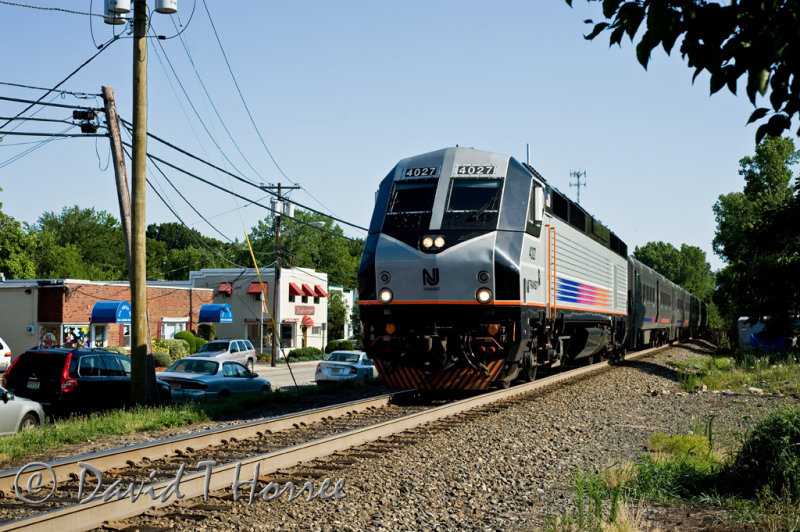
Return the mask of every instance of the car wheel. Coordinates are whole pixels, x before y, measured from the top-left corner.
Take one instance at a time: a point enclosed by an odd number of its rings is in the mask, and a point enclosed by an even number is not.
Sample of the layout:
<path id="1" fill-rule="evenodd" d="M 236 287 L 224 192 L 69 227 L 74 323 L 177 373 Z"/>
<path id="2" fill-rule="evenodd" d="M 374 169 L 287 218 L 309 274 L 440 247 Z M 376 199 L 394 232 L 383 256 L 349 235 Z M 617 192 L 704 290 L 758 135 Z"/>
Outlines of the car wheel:
<path id="1" fill-rule="evenodd" d="M 265 392 L 269 392 L 271 391 L 271 387 L 269 385 L 265 385 L 262 387 L 262 391 Z"/>
<path id="2" fill-rule="evenodd" d="M 226 397 L 230 396 L 230 392 L 227 390 L 223 390 L 219 392 L 219 395 L 222 397 Z"/>
<path id="3" fill-rule="evenodd" d="M 254 363 L 252 359 L 248 359 L 246 363 L 246 368 L 249 370 L 247 371 L 253 372 L 254 368 Z"/>
<path id="4" fill-rule="evenodd" d="M 22 419 L 20 423 L 19 430 L 22 430 L 26 428 L 33 428 L 38 426 L 39 424 L 38 418 L 32 413 L 27 413 Z"/>

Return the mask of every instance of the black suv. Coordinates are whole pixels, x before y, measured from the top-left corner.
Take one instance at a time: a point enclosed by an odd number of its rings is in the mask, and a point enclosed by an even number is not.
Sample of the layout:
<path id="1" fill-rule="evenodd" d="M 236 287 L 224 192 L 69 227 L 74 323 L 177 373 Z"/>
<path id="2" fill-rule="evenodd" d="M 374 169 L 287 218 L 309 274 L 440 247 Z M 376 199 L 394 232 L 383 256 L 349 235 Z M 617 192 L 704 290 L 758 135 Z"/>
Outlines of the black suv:
<path id="1" fill-rule="evenodd" d="M 32 399 L 41 403 L 47 413 L 66 414 L 71 412 L 123 407 L 130 404 L 131 363 L 128 356 L 101 349 L 71 348 L 48 348 L 40 347 L 23 352 L 11 365 L 2 378 L 3 386 L 19 396 Z M 170 402 L 169 385 L 157 380 L 161 402 Z"/>

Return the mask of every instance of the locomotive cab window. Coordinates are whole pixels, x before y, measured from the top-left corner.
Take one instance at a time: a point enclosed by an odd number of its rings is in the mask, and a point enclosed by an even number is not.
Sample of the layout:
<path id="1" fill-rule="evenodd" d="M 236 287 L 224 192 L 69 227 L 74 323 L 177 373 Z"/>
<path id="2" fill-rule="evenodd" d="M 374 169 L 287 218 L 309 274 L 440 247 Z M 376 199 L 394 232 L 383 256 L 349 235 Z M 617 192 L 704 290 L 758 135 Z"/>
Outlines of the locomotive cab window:
<path id="1" fill-rule="evenodd" d="M 497 224 L 503 186 L 503 179 L 455 178 L 451 181 L 446 210 L 442 222 L 442 229 L 464 229 L 481 231 L 494 229 Z"/>
<path id="2" fill-rule="evenodd" d="M 389 213 L 431 212 L 433 206 L 436 190 L 436 180 L 422 180 L 418 181 L 396 182 L 388 208 Z"/>
<path id="3" fill-rule="evenodd" d="M 529 202 L 528 216 L 526 224 L 526 232 L 535 237 L 540 237 L 544 216 L 544 210 L 545 204 L 543 188 L 532 181 Z"/>
<path id="4" fill-rule="evenodd" d="M 453 212 L 460 212 L 469 211 L 478 213 L 497 211 L 500 203 L 500 195 L 502 188 L 502 180 L 492 179 L 454 179 L 452 183 L 448 205 L 448 211 Z"/>

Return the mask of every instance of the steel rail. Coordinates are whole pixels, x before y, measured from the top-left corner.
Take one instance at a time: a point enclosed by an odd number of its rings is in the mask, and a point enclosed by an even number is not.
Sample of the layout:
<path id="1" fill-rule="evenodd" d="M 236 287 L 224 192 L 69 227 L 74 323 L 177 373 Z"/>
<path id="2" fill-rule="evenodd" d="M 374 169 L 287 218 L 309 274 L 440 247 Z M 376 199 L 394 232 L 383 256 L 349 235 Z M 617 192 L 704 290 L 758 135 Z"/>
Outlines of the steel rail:
<path id="1" fill-rule="evenodd" d="M 259 476 L 333 454 L 353 447 L 377 440 L 480 407 L 526 394 L 605 369 L 609 364 L 605 361 L 551 376 L 541 380 L 479 395 L 420 412 L 248 458 L 235 462 L 219 465 L 204 471 L 190 473 L 180 477 L 179 491 L 186 499 L 204 496 L 211 492 L 231 487 L 237 477 L 240 482 L 255 481 L 256 469 Z M 0 532 L 12 531 L 57 530 L 61 532 L 80 531 L 98 527 L 105 522 L 119 520 L 142 514 L 150 509 L 169 505 L 175 502 L 175 496 L 165 501 L 159 500 L 158 495 L 165 493 L 176 480 L 164 480 L 153 485 L 155 500 L 148 495 L 141 496 L 134 501 L 129 498 L 90 501 L 5 523 L 0 528 Z M 662 346 L 641 351 L 626 357 L 626 360 L 636 360 L 668 346 Z"/>
<path id="2" fill-rule="evenodd" d="M 249 439 L 267 431 L 276 432 L 291 428 L 295 425 L 314 423 L 329 417 L 339 417 L 351 412 L 360 412 L 368 409 L 386 406 L 393 397 L 408 392 L 398 392 L 285 415 L 277 417 L 208 430 L 203 432 L 180 435 L 169 438 L 108 450 L 96 452 L 54 461 L 47 463 L 53 469 L 57 483 L 78 476 L 82 470 L 77 462 L 88 462 L 102 471 L 129 466 L 129 462 L 136 462 L 146 458 L 152 461 L 174 454 L 178 450 L 196 449 L 225 444 L 227 441 Z M 22 474 L 17 480 L 16 476 L 20 467 L 0 471 L 0 498 L 13 496 L 15 479 L 18 486 L 26 485 L 28 478 L 36 472 Z"/>

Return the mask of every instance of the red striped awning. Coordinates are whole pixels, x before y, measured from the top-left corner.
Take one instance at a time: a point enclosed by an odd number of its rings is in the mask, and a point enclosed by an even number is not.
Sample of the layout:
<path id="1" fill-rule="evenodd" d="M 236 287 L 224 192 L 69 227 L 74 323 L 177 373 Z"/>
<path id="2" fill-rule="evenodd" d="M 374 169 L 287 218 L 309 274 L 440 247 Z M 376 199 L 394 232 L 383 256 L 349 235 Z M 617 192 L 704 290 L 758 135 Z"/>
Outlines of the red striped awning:
<path id="1" fill-rule="evenodd" d="M 309 316 L 308 317 L 307 315 L 302 317 L 301 324 L 304 326 L 309 327 L 313 327 L 314 323 L 313 319 Z"/>
<path id="2" fill-rule="evenodd" d="M 315 285 L 314 288 L 317 297 L 329 297 L 327 292 L 319 285 Z"/>
<path id="3" fill-rule="evenodd" d="M 250 294 L 260 294 L 261 292 L 261 288 L 259 283 L 257 282 L 251 282 L 248 288 L 247 293 Z M 267 286 L 265 282 L 264 287 L 265 294 L 267 291 Z"/>
<path id="4" fill-rule="evenodd" d="M 311 287 L 310 285 L 303 283 L 302 286 L 304 295 L 310 296 L 312 297 L 316 297 L 316 293 L 315 292 Z"/>
<path id="5" fill-rule="evenodd" d="M 225 293 L 229 295 L 233 294 L 232 293 L 232 287 L 231 283 L 227 282 L 221 282 L 218 288 L 218 292 L 221 293 Z"/>
<path id="6" fill-rule="evenodd" d="M 305 295 L 303 291 L 297 284 L 293 283 L 289 283 L 289 295 L 292 296 L 300 296 Z"/>

